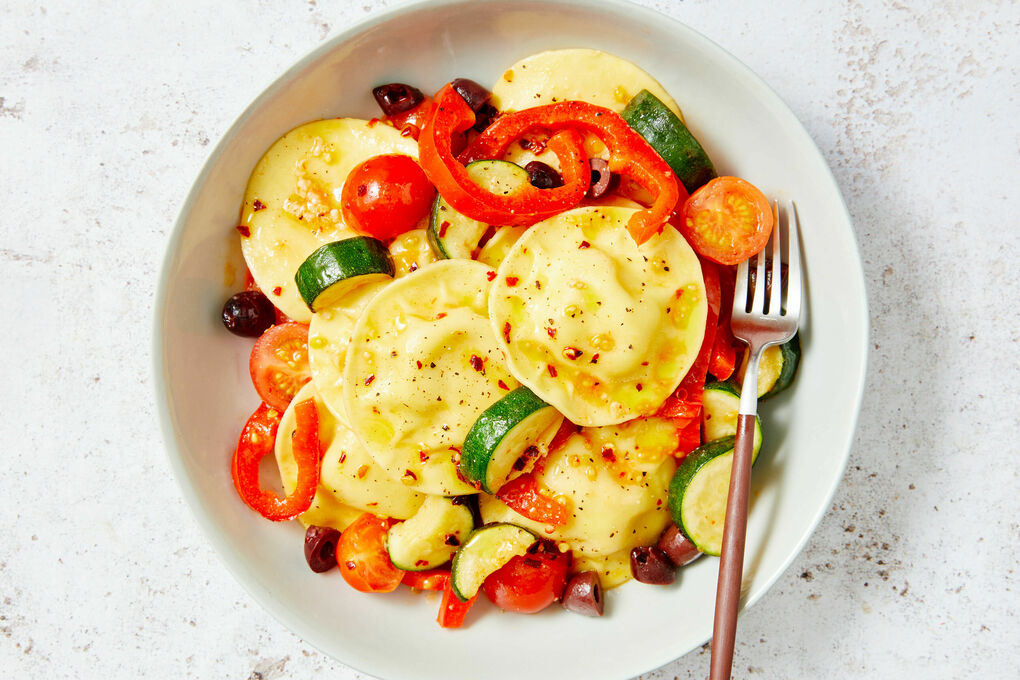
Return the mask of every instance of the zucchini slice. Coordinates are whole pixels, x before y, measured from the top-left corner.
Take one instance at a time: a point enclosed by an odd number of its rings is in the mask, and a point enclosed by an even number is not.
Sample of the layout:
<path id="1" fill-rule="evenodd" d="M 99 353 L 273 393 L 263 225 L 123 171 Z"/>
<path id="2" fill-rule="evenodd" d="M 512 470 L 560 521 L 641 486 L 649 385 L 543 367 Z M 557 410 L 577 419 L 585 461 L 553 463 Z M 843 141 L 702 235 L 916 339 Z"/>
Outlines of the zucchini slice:
<path id="1" fill-rule="evenodd" d="M 668 502 L 673 521 L 702 552 L 716 556 L 720 555 L 733 454 L 734 437 L 727 437 L 706 443 L 687 456 L 676 470 L 669 488 Z"/>
<path id="2" fill-rule="evenodd" d="M 295 275 L 295 282 L 302 298 L 314 313 L 331 307 L 352 290 L 362 285 L 393 277 L 395 272 L 391 256 L 385 245 L 375 238 L 360 236 L 325 244 L 313 252 L 298 268 Z"/>
<path id="3" fill-rule="evenodd" d="M 392 527 L 388 533 L 387 546 L 391 561 L 397 568 L 409 571 L 417 571 L 435 568 L 451 560 L 458 548 L 467 538 L 474 527 L 474 520 L 469 506 L 465 504 L 463 497 L 447 497 L 429 495 L 415 514 L 407 520 Z"/>
<path id="4" fill-rule="evenodd" d="M 739 392 L 735 386 L 729 383 L 715 382 L 704 386 L 702 417 L 703 434 L 706 442 L 729 437 L 734 437 L 736 433 L 740 399 Z M 760 418 L 756 416 L 753 455 L 753 459 L 756 460 L 762 444 L 762 431 Z"/>
<path id="5" fill-rule="evenodd" d="M 461 473 L 470 480 L 480 482 L 484 491 L 493 494 L 507 481 L 515 470 L 523 471 L 529 458 L 533 459 L 545 452 L 549 442 L 558 429 L 563 417 L 557 410 L 540 399 L 528 388 L 522 386 L 510 392 L 483 412 L 477 419 L 464 440 L 459 466 Z"/>
<path id="6" fill-rule="evenodd" d="M 428 229 L 428 239 L 438 259 L 471 259 L 478 249 L 480 241 L 491 226 L 457 212 L 440 194 L 434 202 Z M 510 195 L 529 182 L 528 172 L 512 162 L 497 160 L 483 160 L 467 164 L 466 169 L 469 177 L 478 185 L 494 193 Z"/>
<path id="7" fill-rule="evenodd" d="M 488 524 L 475 530 L 453 558 L 451 570 L 451 582 L 452 590 L 459 600 L 465 602 L 474 597 L 487 577 L 499 569 L 516 556 L 523 555 L 538 539 L 534 533 L 522 527 L 507 523 Z"/>
<path id="8" fill-rule="evenodd" d="M 781 345 L 768 347 L 764 351 L 759 363 L 758 395 L 760 400 L 771 398 L 788 388 L 792 383 L 798 367 L 801 354 L 799 335 L 795 335 L 792 339 Z M 742 383 L 746 370 L 747 356 L 746 353 L 736 375 L 736 379 Z"/>
<path id="9" fill-rule="evenodd" d="M 642 90 L 629 103 L 621 114 L 630 126 L 645 138 L 674 171 L 690 194 L 698 188 L 717 176 L 714 166 L 703 148 L 676 114 L 653 94 L 647 90 Z"/>

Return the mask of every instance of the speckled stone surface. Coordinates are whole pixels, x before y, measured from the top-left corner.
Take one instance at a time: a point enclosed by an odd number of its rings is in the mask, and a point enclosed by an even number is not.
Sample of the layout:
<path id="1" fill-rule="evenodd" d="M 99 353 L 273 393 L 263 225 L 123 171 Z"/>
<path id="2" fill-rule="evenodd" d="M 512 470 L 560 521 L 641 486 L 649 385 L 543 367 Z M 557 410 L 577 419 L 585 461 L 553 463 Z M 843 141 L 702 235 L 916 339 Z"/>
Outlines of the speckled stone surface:
<path id="1" fill-rule="evenodd" d="M 164 244 L 177 209 L 213 144 L 243 108 L 283 69 L 334 31 L 394 3 L 377 0 L 180 0 L 176 3 L 6 0 L 0 7 L 0 258 L 5 327 L 0 336 L 1 413 L 0 668 L 10 678 L 365 678 L 312 649 L 266 614 L 225 571 L 185 505 L 166 461 L 152 401 L 149 349 L 153 294 Z M 1008 1 L 701 2 L 642 2 L 688 23 L 728 49 L 771 84 L 802 120 L 836 173 L 855 225 L 868 284 L 873 344 L 863 409 L 847 473 L 829 511 L 806 548 L 768 594 L 740 622 L 735 678 L 1016 678 L 1020 649 L 1018 561 L 1020 557 L 1018 407 L 1020 204 L 1015 196 L 1020 172 L 1018 4 Z M 707 648 L 641 678 L 655 680 L 707 677 Z"/>

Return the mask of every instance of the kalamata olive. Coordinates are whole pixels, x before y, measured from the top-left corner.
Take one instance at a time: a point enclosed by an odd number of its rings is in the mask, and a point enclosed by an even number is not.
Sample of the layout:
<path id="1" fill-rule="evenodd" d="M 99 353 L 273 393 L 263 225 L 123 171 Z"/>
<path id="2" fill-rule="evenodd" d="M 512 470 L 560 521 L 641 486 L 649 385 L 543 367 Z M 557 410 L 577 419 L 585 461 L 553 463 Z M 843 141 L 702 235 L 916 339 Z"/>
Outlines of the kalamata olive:
<path id="1" fill-rule="evenodd" d="M 608 167 L 608 163 L 604 159 L 595 157 L 590 159 L 591 179 L 587 194 L 588 198 L 599 198 L 604 195 L 610 190 L 613 176 Z"/>
<path id="2" fill-rule="evenodd" d="M 568 582 L 563 594 L 561 603 L 564 608 L 570 611 L 587 616 L 602 616 L 604 606 L 600 581 L 596 571 L 584 571 L 573 576 Z"/>
<path id="3" fill-rule="evenodd" d="M 702 555 L 698 549 L 683 533 L 676 525 L 671 524 L 661 536 L 658 542 L 657 547 L 668 556 L 676 567 L 681 567 L 693 561 Z"/>
<path id="4" fill-rule="evenodd" d="M 632 574 L 637 581 L 650 584 L 667 585 L 675 581 L 675 568 L 671 560 L 663 551 L 656 547 L 638 547 L 631 550 L 630 559 Z"/>
<path id="5" fill-rule="evenodd" d="M 306 531 L 304 546 L 304 551 L 307 562 L 312 571 L 319 573 L 332 569 L 336 564 L 336 550 L 341 534 L 338 530 L 328 527 L 312 525 Z"/>
<path id="6" fill-rule="evenodd" d="M 226 301 L 222 310 L 222 321 L 227 330 L 237 335 L 245 337 L 257 337 L 274 324 L 276 319 L 274 306 L 264 294 L 257 291 L 244 291 L 233 296 Z"/>
<path id="7" fill-rule="evenodd" d="M 471 128 L 478 132 L 484 131 L 499 115 L 499 110 L 490 104 L 486 103 L 480 110 L 476 112 L 476 122 Z"/>
<path id="8" fill-rule="evenodd" d="M 468 104 L 473 111 L 477 112 L 481 110 L 491 97 L 491 93 L 484 87 L 478 83 L 472 80 L 464 78 L 456 78 L 451 83 L 453 88 Z"/>
<path id="9" fill-rule="evenodd" d="M 529 176 L 530 183 L 534 186 L 540 189 L 549 189 L 559 187 L 563 185 L 563 181 L 560 175 L 555 169 L 543 162 L 539 161 L 531 161 L 524 166 Z"/>
<path id="10" fill-rule="evenodd" d="M 418 106 L 424 99 L 424 94 L 418 89 L 402 83 L 390 83 L 373 88 L 372 93 L 384 115 L 391 116 L 406 112 Z"/>

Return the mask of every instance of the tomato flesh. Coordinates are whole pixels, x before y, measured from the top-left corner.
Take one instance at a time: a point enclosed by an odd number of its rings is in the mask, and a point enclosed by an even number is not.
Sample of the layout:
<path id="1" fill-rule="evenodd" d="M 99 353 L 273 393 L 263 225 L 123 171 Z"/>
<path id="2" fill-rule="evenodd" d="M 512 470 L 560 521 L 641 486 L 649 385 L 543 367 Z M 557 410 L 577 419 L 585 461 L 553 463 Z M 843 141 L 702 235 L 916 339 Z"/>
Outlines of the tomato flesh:
<path id="1" fill-rule="evenodd" d="M 405 575 L 404 571 L 399 569 L 392 564 L 385 544 L 385 540 L 392 521 L 369 513 L 364 513 L 342 532 L 337 548 L 337 563 L 341 574 L 347 583 L 360 592 L 391 592 L 399 586 Z"/>
<path id="2" fill-rule="evenodd" d="M 285 411 L 295 395 L 312 377 L 308 360 L 308 325 L 295 322 L 288 322 L 270 327 L 258 340 L 253 348 L 249 362 L 250 373 L 255 389 L 266 404 L 280 411 Z"/>
<path id="3" fill-rule="evenodd" d="M 412 157 L 398 154 L 387 154 L 373 157 L 356 166 L 348 175 L 341 194 L 341 207 L 345 222 L 357 232 L 383 240 L 388 240 L 412 229 L 430 212 L 435 190 L 422 169 Z"/>
<path id="4" fill-rule="evenodd" d="M 774 218 L 767 198 L 755 187 L 744 180 L 734 177 L 719 177 L 712 180 L 693 193 L 684 204 L 680 226 L 680 231 L 698 254 L 720 264 L 729 265 L 737 264 L 760 252 L 765 247 L 774 224 Z"/>
<path id="5" fill-rule="evenodd" d="M 505 565 L 488 577 L 483 584 L 483 589 L 486 595 L 494 604 L 502 609 L 519 613 L 535 613 L 547 607 L 561 597 L 566 586 L 567 573 L 571 560 L 569 553 L 545 552 L 537 552 L 514 557 Z"/>

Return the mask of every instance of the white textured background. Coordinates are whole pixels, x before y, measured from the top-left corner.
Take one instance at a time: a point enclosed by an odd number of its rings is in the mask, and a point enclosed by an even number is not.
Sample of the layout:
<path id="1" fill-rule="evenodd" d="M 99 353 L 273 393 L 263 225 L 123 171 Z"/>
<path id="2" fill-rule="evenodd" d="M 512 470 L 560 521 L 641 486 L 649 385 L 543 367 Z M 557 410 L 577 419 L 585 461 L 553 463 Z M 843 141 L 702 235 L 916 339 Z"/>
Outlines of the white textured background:
<path id="1" fill-rule="evenodd" d="M 365 678 L 310 648 L 263 612 L 230 577 L 198 530 L 169 471 L 154 413 L 149 352 L 153 294 L 163 248 L 176 211 L 216 139 L 265 85 L 329 34 L 394 3 L 381 0 L 182 0 L 162 2 L 4 0 L 0 5 L 0 271 L 3 329 L 0 333 L 0 671 L 5 678 Z M 961 0 L 748 3 L 735 0 L 642 3 L 682 20 L 730 50 L 772 85 L 802 120 L 835 171 L 855 225 L 869 288 L 873 349 L 860 425 L 844 482 L 816 534 L 777 585 L 740 621 L 736 678 L 1016 678 L 1019 659 L 1020 447 L 1017 443 L 1020 321 L 1020 200 L 1019 10 L 1016 2 Z M 641 680 L 705 677 L 709 654 L 702 648 Z"/>

